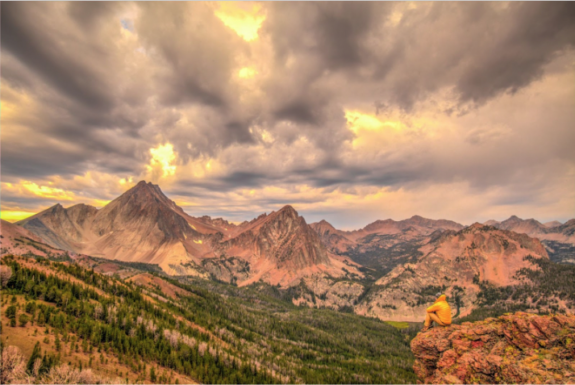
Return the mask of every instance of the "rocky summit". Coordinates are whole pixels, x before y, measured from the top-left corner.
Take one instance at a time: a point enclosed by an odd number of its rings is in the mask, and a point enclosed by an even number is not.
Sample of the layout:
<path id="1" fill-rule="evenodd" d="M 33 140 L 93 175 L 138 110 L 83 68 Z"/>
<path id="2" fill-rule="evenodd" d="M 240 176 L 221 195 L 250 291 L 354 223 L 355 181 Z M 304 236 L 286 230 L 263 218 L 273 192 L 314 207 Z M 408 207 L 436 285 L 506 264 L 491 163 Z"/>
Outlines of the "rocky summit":
<path id="1" fill-rule="evenodd" d="M 519 312 L 514 314 L 507 314 L 496 319 L 490 318 L 474 323 L 465 322 L 461 325 L 452 325 L 448 327 L 436 327 L 424 333 L 420 333 L 411 341 L 411 348 L 415 356 L 414 370 L 421 382 L 433 384 L 480 383 L 520 383 L 543 384 L 558 383 L 575 384 L 575 315 L 549 315 L 543 316 Z"/>

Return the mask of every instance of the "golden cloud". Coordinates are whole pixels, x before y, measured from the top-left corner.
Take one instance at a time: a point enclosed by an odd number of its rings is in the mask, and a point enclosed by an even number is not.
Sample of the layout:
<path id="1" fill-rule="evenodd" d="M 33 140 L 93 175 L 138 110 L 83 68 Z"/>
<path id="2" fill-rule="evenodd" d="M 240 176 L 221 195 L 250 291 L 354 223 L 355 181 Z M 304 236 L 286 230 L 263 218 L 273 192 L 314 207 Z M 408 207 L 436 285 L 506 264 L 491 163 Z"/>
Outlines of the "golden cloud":
<path id="1" fill-rule="evenodd" d="M 242 67 L 238 73 L 238 76 L 243 79 L 249 79 L 253 77 L 257 74 L 258 74 L 258 71 L 253 68 L 249 67 Z"/>
<path id="2" fill-rule="evenodd" d="M 2 183 L 4 189 L 18 194 L 24 196 L 29 196 L 31 195 L 43 198 L 56 200 L 71 201 L 75 200 L 76 196 L 73 192 L 65 191 L 64 189 L 52 187 L 44 185 L 39 185 L 36 183 L 29 181 L 21 181 L 17 184 L 9 183 Z"/>
<path id="3" fill-rule="evenodd" d="M 159 145 L 158 147 L 149 149 L 152 156 L 150 163 L 147 167 L 150 172 L 155 176 L 165 177 L 174 175 L 176 171 L 176 167 L 173 163 L 175 162 L 176 156 L 172 144 L 168 143 L 164 145 Z"/>
<path id="4" fill-rule="evenodd" d="M 258 39 L 258 31 L 266 17 L 261 11 L 261 6 L 257 4 L 252 5 L 251 8 L 247 8 L 250 3 L 224 2 L 220 2 L 218 9 L 216 9 L 214 13 L 226 26 L 230 28 L 246 41 L 252 41 Z"/>

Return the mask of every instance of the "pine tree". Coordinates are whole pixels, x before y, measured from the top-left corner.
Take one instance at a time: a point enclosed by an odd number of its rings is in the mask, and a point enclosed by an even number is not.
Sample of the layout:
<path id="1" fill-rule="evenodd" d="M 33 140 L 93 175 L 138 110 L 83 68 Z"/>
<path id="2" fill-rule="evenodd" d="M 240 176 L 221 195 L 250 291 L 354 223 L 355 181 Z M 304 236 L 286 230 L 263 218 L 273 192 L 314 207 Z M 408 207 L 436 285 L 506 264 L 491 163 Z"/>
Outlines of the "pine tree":
<path id="1" fill-rule="evenodd" d="M 61 345 L 59 337 L 57 333 L 56 332 L 55 343 L 55 347 L 56 351 L 60 352 L 61 350 Z"/>
<path id="2" fill-rule="evenodd" d="M 27 366 L 27 372 L 32 373 L 35 361 L 39 358 L 41 358 L 41 349 L 40 344 L 41 343 L 37 342 L 34 347 L 33 351 L 28 361 Z"/>
<path id="3" fill-rule="evenodd" d="M 157 377 L 156 379 L 156 375 L 154 367 L 151 367 L 150 372 L 150 379 L 152 383 L 156 383 Z"/>

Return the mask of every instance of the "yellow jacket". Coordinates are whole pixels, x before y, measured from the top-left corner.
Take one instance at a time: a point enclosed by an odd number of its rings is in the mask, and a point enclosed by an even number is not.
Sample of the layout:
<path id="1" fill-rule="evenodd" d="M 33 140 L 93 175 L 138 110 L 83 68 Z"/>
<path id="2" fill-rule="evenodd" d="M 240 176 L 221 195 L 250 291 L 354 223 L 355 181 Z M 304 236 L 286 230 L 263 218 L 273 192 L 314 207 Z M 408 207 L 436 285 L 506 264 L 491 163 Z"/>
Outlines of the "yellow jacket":
<path id="1" fill-rule="evenodd" d="M 446 295 L 441 295 L 435 302 L 433 305 L 427 308 L 427 313 L 435 313 L 444 325 L 451 325 L 451 309 L 449 305 L 446 300 Z"/>

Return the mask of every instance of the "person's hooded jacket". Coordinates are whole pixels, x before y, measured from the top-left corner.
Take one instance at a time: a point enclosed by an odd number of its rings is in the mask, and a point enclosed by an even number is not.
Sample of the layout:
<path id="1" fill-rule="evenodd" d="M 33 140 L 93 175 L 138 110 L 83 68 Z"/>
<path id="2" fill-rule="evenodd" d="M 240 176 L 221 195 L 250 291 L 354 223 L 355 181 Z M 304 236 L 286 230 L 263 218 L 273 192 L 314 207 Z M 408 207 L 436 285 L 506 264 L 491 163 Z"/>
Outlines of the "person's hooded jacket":
<path id="1" fill-rule="evenodd" d="M 427 313 L 436 313 L 436 314 L 444 325 L 450 325 L 452 320 L 451 319 L 451 309 L 449 305 L 446 300 L 446 295 L 441 295 L 435 302 L 433 305 L 427 308 Z"/>

